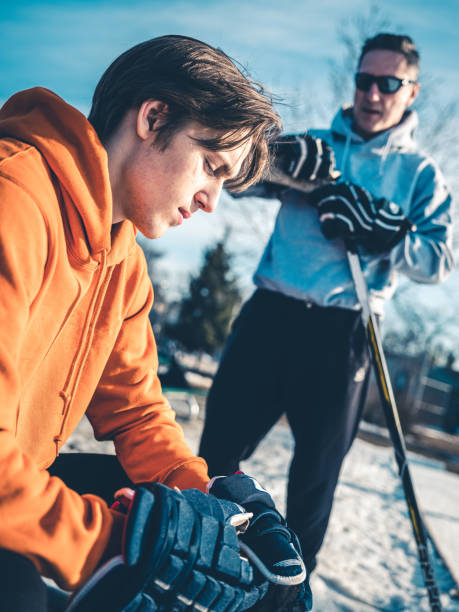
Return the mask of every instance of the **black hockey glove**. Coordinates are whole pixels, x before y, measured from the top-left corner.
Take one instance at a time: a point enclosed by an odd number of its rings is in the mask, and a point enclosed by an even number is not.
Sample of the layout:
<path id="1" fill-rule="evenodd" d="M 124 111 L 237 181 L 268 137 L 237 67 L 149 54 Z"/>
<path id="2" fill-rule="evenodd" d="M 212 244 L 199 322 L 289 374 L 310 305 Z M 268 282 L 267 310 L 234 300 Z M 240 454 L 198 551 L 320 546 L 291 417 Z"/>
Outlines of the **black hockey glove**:
<path id="1" fill-rule="evenodd" d="M 315 138 L 305 133 L 301 135 L 285 135 L 280 137 L 272 146 L 272 150 L 274 157 L 274 165 L 275 169 L 292 178 L 303 181 L 314 181 L 320 179 L 329 179 L 336 178 L 337 173 L 335 169 L 335 159 L 333 150 L 326 142 L 319 138 Z"/>
<path id="2" fill-rule="evenodd" d="M 393 248 L 406 234 L 413 227 L 398 205 L 383 198 L 378 199 L 371 195 L 367 190 L 353 183 L 344 182 L 317 187 L 310 195 L 310 200 L 317 208 L 323 234 L 327 239 L 341 238 L 354 240 L 365 248 L 370 253 L 384 253 Z"/>
<path id="3" fill-rule="evenodd" d="M 237 531 L 233 524 L 247 522 L 248 517 L 236 504 L 223 501 L 194 489 L 179 492 L 159 484 L 145 484 L 137 487 L 128 509 L 122 546 L 122 555 L 112 559 L 99 569 L 83 587 L 71 599 L 66 612 L 170 612 L 208 610 L 216 612 L 233 612 L 249 609 L 266 594 L 268 586 L 247 560 L 240 556 Z"/>
<path id="4" fill-rule="evenodd" d="M 273 499 L 256 480 L 238 471 L 235 475 L 214 477 L 209 484 L 209 491 L 217 497 L 235 502 L 253 515 L 245 532 L 240 536 L 241 550 L 270 583 L 268 594 L 249 610 L 260 612 L 303 612 L 312 609 L 312 597 L 307 574 L 302 558 L 299 542 L 293 531 L 288 528 L 284 519 L 276 509 Z"/>

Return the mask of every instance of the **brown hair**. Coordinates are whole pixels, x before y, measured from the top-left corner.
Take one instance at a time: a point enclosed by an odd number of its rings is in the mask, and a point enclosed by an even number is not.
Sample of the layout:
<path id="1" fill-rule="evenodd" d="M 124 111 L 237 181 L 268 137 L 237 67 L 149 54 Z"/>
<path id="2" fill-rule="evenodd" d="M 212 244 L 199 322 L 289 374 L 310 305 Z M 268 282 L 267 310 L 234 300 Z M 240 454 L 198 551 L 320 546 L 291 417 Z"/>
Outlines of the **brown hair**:
<path id="1" fill-rule="evenodd" d="M 242 166 L 239 176 L 225 183 L 225 187 L 231 190 L 242 190 L 261 178 L 269 160 L 268 145 L 281 131 L 281 120 L 272 105 L 272 98 L 261 85 L 254 81 L 222 51 L 193 38 L 175 35 L 168 35 L 145 41 L 126 51 L 113 62 L 104 73 L 95 90 L 90 113 L 88 118 L 103 143 L 109 139 L 129 109 L 139 108 L 145 100 L 154 99 L 166 103 L 168 107 L 167 121 L 158 130 L 157 143 L 162 149 L 166 148 L 173 134 L 191 120 L 218 131 L 216 137 L 198 141 L 208 150 L 230 150 L 252 138 L 252 147 Z"/>
<path id="2" fill-rule="evenodd" d="M 359 67 L 365 54 L 373 50 L 387 50 L 396 52 L 402 54 L 405 58 L 408 66 L 414 67 L 418 72 L 420 57 L 418 50 L 417 50 L 413 40 L 407 35 L 400 35 L 389 33 L 380 33 L 366 40 L 362 48 L 358 64 Z"/>

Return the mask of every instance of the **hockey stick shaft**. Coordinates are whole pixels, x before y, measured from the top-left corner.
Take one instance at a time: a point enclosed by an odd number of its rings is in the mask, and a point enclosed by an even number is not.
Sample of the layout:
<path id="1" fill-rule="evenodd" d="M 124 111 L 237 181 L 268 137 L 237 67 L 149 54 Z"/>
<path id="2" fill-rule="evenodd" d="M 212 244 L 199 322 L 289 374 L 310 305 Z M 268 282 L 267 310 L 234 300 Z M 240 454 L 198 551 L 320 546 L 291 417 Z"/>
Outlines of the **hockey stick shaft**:
<path id="1" fill-rule="evenodd" d="M 371 309 L 366 282 L 362 270 L 358 254 L 352 245 L 348 245 L 347 255 L 358 300 L 362 309 L 362 317 L 367 336 L 370 355 L 385 417 L 391 439 L 408 509 L 409 516 L 414 534 L 423 578 L 432 612 L 442 612 L 441 604 L 432 563 L 429 557 L 426 530 L 419 509 L 407 460 L 405 443 L 394 395 L 383 350 L 378 326 L 376 318 Z"/>

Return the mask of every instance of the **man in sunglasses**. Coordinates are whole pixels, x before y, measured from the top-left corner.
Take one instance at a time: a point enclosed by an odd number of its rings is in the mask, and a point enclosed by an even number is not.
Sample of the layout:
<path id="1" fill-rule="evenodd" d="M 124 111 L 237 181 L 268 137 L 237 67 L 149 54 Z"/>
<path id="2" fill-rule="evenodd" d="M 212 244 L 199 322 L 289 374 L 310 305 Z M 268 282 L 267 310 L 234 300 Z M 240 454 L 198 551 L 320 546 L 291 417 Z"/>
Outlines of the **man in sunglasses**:
<path id="1" fill-rule="evenodd" d="M 295 449 L 288 479 L 287 521 L 299 536 L 308 571 L 312 571 L 328 525 L 334 493 L 342 462 L 355 437 L 362 411 L 368 382 L 369 362 L 364 330 L 346 256 L 346 240 L 351 239 L 357 244 L 375 313 L 382 314 L 384 303 L 394 292 L 398 271 L 419 282 L 440 283 L 452 269 L 450 194 L 434 161 L 420 152 L 412 135 L 418 123 L 416 112 L 409 109 L 419 91 L 418 75 L 419 53 L 410 37 L 383 33 L 365 41 L 358 63 L 354 104 L 338 111 L 330 129 L 282 137 L 277 144 L 276 171 L 271 182 L 259 183 L 250 194 L 281 200 L 276 225 L 253 278 L 257 289 L 236 320 L 209 396 L 200 453 L 207 461 L 211 475 L 230 473 L 239 468 L 239 461 L 248 458 L 282 413 L 286 413 L 295 439 Z M 319 180 L 321 185 L 308 195 L 296 189 L 278 186 L 276 175 L 280 183 L 300 186 L 301 181 Z"/>

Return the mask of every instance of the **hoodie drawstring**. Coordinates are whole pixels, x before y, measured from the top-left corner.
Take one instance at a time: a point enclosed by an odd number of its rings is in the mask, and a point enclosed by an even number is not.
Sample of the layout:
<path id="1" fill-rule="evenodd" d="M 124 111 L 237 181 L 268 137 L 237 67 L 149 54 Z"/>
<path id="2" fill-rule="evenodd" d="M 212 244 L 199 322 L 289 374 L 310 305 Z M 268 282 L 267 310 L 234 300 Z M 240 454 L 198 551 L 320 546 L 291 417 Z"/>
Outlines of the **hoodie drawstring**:
<path id="1" fill-rule="evenodd" d="M 342 162 L 341 169 L 340 169 L 342 174 L 346 176 L 346 167 L 348 160 L 350 147 L 351 139 L 351 133 L 349 130 L 346 135 L 345 145 L 344 149 Z"/>
<path id="2" fill-rule="evenodd" d="M 99 265 L 100 270 L 98 280 L 88 312 L 85 323 L 75 355 L 65 384 L 63 389 L 60 393 L 61 398 L 63 399 L 62 420 L 59 432 L 54 438 L 56 449 L 56 457 L 59 453 L 59 445 L 62 441 L 64 431 L 66 423 L 70 410 L 70 405 L 82 374 L 93 340 L 96 324 L 101 311 L 106 291 L 111 278 L 112 268 L 105 274 L 106 268 L 107 254 L 104 249 L 102 252 L 102 260 Z"/>
<path id="3" fill-rule="evenodd" d="M 387 140 L 383 149 L 382 156 L 381 154 L 378 171 L 378 175 L 380 178 L 383 174 L 383 169 L 391 147 L 394 134 L 393 132 L 390 132 L 388 136 Z"/>

